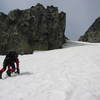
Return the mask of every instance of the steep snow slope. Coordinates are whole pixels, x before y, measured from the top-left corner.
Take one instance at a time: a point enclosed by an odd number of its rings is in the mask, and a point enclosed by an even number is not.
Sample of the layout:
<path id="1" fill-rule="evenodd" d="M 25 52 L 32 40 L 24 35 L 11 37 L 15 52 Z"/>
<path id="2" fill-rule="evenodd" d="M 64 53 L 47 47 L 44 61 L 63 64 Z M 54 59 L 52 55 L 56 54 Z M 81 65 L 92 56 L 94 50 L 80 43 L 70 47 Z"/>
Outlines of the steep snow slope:
<path id="1" fill-rule="evenodd" d="M 94 44 L 79 42 L 74 42 L 70 41 L 66 44 L 65 44 L 63 49 L 60 49 L 48 51 L 35 51 L 33 55 L 31 55 L 19 56 L 21 73 L 19 76 L 9 78 L 2 80 L 0 80 L 0 100 L 100 100 L 100 44 Z M 2 61 L 3 63 L 4 56 L 0 56 L 0 64 L 2 68 Z M 5 73 L 4 72 L 3 77 L 5 77 Z"/>

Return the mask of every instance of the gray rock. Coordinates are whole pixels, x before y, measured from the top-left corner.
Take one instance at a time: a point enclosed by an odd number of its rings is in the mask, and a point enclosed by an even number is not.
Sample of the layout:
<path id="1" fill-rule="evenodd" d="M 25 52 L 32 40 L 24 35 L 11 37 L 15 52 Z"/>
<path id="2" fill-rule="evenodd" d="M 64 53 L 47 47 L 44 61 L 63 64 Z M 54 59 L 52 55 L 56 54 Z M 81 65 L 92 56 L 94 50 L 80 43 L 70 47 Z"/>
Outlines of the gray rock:
<path id="1" fill-rule="evenodd" d="M 79 41 L 90 42 L 95 43 L 100 42 L 100 17 L 95 20 L 95 21 L 87 31 L 84 35 L 80 37 Z"/>
<path id="2" fill-rule="evenodd" d="M 31 53 L 35 50 L 48 50 L 61 48 L 65 41 L 65 35 L 64 35 L 66 23 L 66 15 L 64 12 L 60 12 L 59 14 L 58 8 L 53 6 L 47 6 L 47 8 L 40 4 L 35 5 L 37 6 L 33 6 L 29 9 L 22 10 L 16 9 L 12 11 L 9 12 L 8 15 L 3 14 L 5 13 L 0 13 L 0 54 L 6 54 L 4 53 L 13 50 L 17 51 L 20 55 L 20 53 L 26 54 L 27 53 Z"/>

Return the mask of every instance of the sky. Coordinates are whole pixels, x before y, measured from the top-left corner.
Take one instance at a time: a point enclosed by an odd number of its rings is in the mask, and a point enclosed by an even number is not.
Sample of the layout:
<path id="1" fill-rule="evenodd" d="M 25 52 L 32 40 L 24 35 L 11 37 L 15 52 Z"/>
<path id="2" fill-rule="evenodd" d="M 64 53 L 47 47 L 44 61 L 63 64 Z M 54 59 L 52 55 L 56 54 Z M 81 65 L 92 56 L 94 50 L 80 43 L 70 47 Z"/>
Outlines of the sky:
<path id="1" fill-rule="evenodd" d="M 100 0 L 0 0 L 0 12 L 8 13 L 10 11 L 14 9 L 18 9 L 16 8 L 23 9 L 30 8 L 32 6 L 37 5 L 35 4 L 39 3 L 43 4 L 45 6 L 49 5 L 53 5 L 59 8 L 60 11 L 62 11 L 66 12 L 66 29 L 65 33 L 68 38 L 72 40 L 78 40 L 80 36 L 84 34 L 91 25 L 95 20 L 96 18 L 100 17 Z"/>

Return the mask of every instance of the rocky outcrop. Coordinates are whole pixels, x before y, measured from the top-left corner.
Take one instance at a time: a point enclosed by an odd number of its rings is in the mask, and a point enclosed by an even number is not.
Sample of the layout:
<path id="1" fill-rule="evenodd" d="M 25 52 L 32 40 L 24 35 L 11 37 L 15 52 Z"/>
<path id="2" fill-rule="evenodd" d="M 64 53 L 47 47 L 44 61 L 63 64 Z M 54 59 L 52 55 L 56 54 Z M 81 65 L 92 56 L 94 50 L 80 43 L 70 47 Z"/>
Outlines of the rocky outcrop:
<path id="1" fill-rule="evenodd" d="M 97 19 L 96 20 L 93 24 L 83 36 L 81 36 L 79 40 L 81 41 L 88 42 L 94 42 L 92 43 L 100 42 L 100 17 Z"/>
<path id="2" fill-rule="evenodd" d="M 17 51 L 19 53 L 31 53 L 35 50 L 49 50 L 54 49 L 61 48 L 63 44 L 65 41 L 65 36 L 64 36 L 66 21 L 66 14 L 63 12 L 58 13 L 58 8 L 56 7 L 51 6 L 47 6 L 47 8 L 40 4 L 35 5 L 37 6 L 33 6 L 29 9 L 21 10 L 17 9 L 12 11 L 7 14 L 9 15 L 3 14 L 5 13 L 0 13 L 0 54 L 4 54 L 5 52 L 13 50 L 13 51 Z"/>

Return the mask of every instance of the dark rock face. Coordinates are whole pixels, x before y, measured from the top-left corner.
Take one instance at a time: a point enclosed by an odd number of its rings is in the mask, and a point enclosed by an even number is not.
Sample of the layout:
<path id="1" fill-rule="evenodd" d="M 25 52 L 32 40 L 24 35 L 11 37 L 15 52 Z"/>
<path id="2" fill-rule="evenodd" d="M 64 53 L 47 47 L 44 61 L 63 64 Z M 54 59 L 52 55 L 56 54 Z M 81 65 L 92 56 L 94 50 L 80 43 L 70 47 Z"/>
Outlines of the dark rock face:
<path id="1" fill-rule="evenodd" d="M 92 43 L 100 42 L 100 17 L 97 19 L 96 20 L 93 24 L 83 36 L 81 36 L 79 40 L 81 41 L 88 42 L 94 42 Z"/>
<path id="2" fill-rule="evenodd" d="M 46 8 L 40 4 L 35 5 L 37 6 L 33 6 L 29 9 L 21 10 L 17 9 L 10 12 L 6 16 L 4 13 L 0 13 L 0 54 L 4 54 L 5 52 L 13 50 L 18 52 L 19 53 L 31 53 L 35 50 L 47 50 L 61 48 L 63 44 L 65 41 L 65 36 L 64 36 L 66 21 L 66 14 L 63 12 L 59 13 L 57 7 L 49 6 Z"/>

